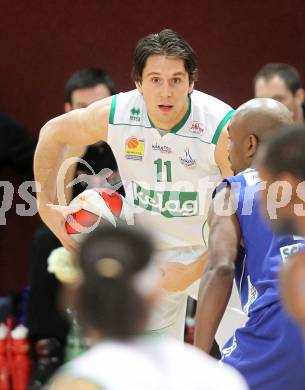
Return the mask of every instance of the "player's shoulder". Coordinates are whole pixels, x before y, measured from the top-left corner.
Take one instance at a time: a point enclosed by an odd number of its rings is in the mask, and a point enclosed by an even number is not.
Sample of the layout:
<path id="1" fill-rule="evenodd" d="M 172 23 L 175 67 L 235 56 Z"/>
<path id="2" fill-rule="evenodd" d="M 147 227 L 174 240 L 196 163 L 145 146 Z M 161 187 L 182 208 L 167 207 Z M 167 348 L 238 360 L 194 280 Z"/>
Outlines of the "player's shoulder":
<path id="1" fill-rule="evenodd" d="M 200 136 L 203 135 L 203 140 L 209 142 L 216 145 L 222 130 L 233 115 L 234 111 L 228 104 L 212 96 L 198 90 L 194 90 L 190 96 L 191 102 L 191 117 L 192 123 L 190 131 Z"/>
<path id="2" fill-rule="evenodd" d="M 218 184 L 217 188 L 213 191 L 213 199 L 224 190 L 232 190 L 238 197 L 242 195 L 247 187 L 253 187 L 260 183 L 261 181 L 255 168 L 250 167 L 235 175 L 229 176 L 224 178 L 222 182 Z"/>
<path id="3" fill-rule="evenodd" d="M 120 92 L 115 96 L 118 96 L 120 99 L 129 100 L 129 99 L 138 100 L 136 99 L 140 100 L 142 95 L 140 93 L 137 89 L 133 89 L 128 91 Z"/>
<path id="4" fill-rule="evenodd" d="M 259 192 L 264 189 L 264 184 L 258 174 L 257 169 L 250 167 L 239 173 L 234 176 L 227 177 L 220 183 L 216 189 L 213 194 L 213 199 L 225 189 L 228 190 L 234 194 L 235 202 L 237 204 L 244 209 L 246 204 L 248 204 L 255 208 L 259 208 Z"/>
<path id="5" fill-rule="evenodd" d="M 129 91 L 120 93 L 114 96 L 112 101 L 110 113 L 109 123 L 114 125 L 118 125 L 125 124 L 133 126 L 139 126 L 150 127 L 147 117 L 146 112 L 146 108 L 144 100 L 142 96 L 137 89 Z"/>
<path id="6" fill-rule="evenodd" d="M 249 167 L 243 171 L 233 176 L 228 177 L 223 181 L 230 183 L 235 183 L 237 182 L 248 186 L 252 186 L 257 184 L 261 182 L 261 179 L 257 171 L 254 167 Z"/>
<path id="7" fill-rule="evenodd" d="M 228 104 L 217 98 L 206 93 L 196 90 L 194 90 L 190 96 L 193 104 L 196 109 L 197 107 L 200 111 L 204 111 L 207 114 L 213 114 L 217 115 L 218 112 L 221 111 L 221 116 L 225 113 L 233 111 L 232 107 Z"/>

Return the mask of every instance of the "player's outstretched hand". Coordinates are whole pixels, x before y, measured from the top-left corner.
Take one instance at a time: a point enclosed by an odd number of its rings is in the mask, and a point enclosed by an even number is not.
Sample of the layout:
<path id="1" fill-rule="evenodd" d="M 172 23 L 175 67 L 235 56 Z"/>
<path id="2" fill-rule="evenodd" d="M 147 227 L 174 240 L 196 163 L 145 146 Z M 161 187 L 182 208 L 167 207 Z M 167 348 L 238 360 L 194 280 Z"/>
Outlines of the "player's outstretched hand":
<path id="1" fill-rule="evenodd" d="M 78 243 L 69 236 L 66 231 L 65 226 L 65 221 L 67 216 L 81 209 L 81 205 L 65 206 L 51 204 L 47 204 L 39 208 L 39 212 L 41 217 L 44 222 L 57 237 L 66 249 L 72 252 L 76 252 L 78 249 Z"/>

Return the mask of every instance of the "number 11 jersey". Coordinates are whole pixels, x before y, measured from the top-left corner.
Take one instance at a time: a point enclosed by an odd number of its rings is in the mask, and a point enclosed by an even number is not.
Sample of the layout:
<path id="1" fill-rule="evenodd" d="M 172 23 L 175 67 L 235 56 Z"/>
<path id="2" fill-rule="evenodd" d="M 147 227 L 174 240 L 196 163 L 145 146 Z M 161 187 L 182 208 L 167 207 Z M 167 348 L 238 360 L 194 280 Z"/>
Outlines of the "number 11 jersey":
<path id="1" fill-rule="evenodd" d="M 128 201 L 135 206 L 135 216 L 136 224 L 150 229 L 154 233 L 159 250 L 180 250 L 191 247 L 206 247 L 207 214 L 213 190 L 221 180 L 221 173 L 214 159 L 215 149 L 221 131 L 233 114 L 231 107 L 219 100 L 202 92 L 195 91 L 188 97 L 188 109 L 182 120 L 173 128 L 167 132 L 157 129 L 149 117 L 143 96 L 136 90 L 119 94 L 114 96 L 111 107 L 108 130 L 108 142 L 116 157 L 121 177 L 124 184 Z"/>

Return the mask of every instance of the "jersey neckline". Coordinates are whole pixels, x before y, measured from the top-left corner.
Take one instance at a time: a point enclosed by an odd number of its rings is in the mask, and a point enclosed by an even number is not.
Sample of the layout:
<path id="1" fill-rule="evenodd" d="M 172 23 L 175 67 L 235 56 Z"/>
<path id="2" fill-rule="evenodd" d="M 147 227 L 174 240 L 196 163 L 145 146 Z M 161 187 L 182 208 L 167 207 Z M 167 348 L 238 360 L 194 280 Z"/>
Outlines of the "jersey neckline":
<path id="1" fill-rule="evenodd" d="M 180 120 L 181 121 L 166 133 L 171 133 L 175 134 L 176 133 L 184 126 L 188 119 L 190 115 L 191 111 L 191 99 L 189 95 L 188 98 L 188 108 L 186 113 L 182 119 Z M 147 116 L 150 124 L 153 128 L 158 129 L 150 118 L 147 111 Z"/>

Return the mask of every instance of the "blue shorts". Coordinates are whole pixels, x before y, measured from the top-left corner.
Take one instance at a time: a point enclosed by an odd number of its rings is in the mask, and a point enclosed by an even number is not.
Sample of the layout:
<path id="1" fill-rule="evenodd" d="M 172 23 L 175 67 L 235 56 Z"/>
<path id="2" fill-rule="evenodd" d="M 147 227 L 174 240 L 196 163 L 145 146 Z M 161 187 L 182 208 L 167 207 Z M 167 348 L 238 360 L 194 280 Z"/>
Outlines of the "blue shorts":
<path id="1" fill-rule="evenodd" d="M 277 303 L 263 309 L 258 312 L 251 315 L 251 317 L 244 327 L 237 330 L 232 338 L 227 342 L 222 351 L 222 361 L 231 365 L 241 372 L 248 383 L 251 390 L 305 390 L 305 370 L 304 339 L 299 329 L 295 324 L 288 316 L 280 305 Z"/>

